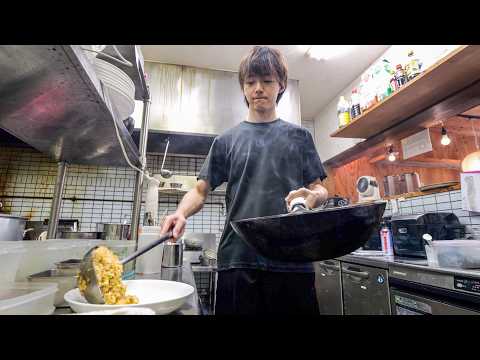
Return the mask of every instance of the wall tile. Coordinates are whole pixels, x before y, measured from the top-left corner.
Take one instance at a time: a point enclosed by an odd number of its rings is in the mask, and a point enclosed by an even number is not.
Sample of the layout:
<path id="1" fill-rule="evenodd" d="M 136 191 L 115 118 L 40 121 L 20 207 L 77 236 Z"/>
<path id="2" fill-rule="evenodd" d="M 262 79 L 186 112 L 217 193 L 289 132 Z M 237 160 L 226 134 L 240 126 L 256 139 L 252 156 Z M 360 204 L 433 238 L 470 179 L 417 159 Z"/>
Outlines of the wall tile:
<path id="1" fill-rule="evenodd" d="M 437 211 L 437 205 L 435 204 L 431 205 L 424 205 L 425 212 L 433 212 Z"/>
<path id="2" fill-rule="evenodd" d="M 450 202 L 450 195 L 447 193 L 439 193 L 441 194 L 436 194 L 436 200 L 437 204 L 441 203 L 445 203 Z"/>
<path id="3" fill-rule="evenodd" d="M 447 203 L 438 203 L 437 205 L 437 209 L 438 211 L 442 211 L 451 210 L 452 208 L 451 203 L 449 202 L 445 202 Z"/>
<path id="4" fill-rule="evenodd" d="M 454 202 L 455 201 L 460 201 L 461 199 L 461 191 L 452 191 L 454 192 L 450 192 L 450 201 Z"/>
<path id="5" fill-rule="evenodd" d="M 412 212 L 413 214 L 417 214 L 424 213 L 425 212 L 423 204 L 422 206 L 413 206 L 412 208 Z"/>

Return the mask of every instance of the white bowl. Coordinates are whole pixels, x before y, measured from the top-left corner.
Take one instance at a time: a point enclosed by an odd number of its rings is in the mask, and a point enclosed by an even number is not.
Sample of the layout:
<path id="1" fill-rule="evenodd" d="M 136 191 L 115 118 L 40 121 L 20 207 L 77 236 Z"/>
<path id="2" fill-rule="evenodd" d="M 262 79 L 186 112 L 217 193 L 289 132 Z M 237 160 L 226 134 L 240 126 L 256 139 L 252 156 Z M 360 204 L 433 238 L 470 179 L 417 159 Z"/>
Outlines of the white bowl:
<path id="1" fill-rule="evenodd" d="M 180 282 L 161 280 L 152 280 L 127 280 L 122 282 L 127 286 L 127 294 L 137 296 L 139 300 L 139 304 L 121 305 L 113 305 L 91 304 L 87 302 L 80 292 L 78 288 L 73 289 L 67 292 L 64 297 L 66 301 L 73 310 L 78 313 L 111 309 L 115 309 L 127 307 L 146 307 L 152 309 L 157 314 L 167 314 L 175 311 L 181 307 L 185 303 L 189 296 L 193 294 L 194 288 L 190 285 Z"/>

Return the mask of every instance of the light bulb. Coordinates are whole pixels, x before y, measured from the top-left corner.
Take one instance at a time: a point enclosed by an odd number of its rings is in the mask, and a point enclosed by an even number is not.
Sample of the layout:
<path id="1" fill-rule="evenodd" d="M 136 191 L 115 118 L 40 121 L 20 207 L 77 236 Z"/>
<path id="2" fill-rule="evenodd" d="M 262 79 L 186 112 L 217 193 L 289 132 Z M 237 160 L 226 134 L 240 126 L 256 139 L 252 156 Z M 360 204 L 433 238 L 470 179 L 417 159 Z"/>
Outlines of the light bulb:
<path id="1" fill-rule="evenodd" d="M 392 152 L 391 152 L 388 157 L 388 160 L 392 162 L 396 160 L 396 157 L 394 153 Z"/>
<path id="2" fill-rule="evenodd" d="M 451 139 L 446 134 L 442 136 L 441 140 L 441 144 L 445 146 L 449 145 L 451 143 Z"/>
<path id="3" fill-rule="evenodd" d="M 449 145 L 451 143 L 451 139 L 448 137 L 446 129 L 443 126 L 441 132 L 442 133 L 441 144 L 445 146 Z"/>

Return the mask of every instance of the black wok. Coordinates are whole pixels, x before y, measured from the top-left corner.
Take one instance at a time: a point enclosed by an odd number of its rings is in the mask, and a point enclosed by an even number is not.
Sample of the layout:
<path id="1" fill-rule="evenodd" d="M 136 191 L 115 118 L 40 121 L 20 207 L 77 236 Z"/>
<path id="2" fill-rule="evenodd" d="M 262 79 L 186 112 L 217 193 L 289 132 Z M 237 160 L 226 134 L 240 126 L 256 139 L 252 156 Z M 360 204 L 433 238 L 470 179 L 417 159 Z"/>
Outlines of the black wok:
<path id="1" fill-rule="evenodd" d="M 377 201 L 375 202 L 351 205 L 334 208 L 317 209 L 286 214 L 232 221 L 231 224 L 236 233 L 248 244 L 264 257 L 276 260 L 294 262 L 309 262 L 330 259 L 346 255 L 364 245 L 372 234 L 374 230 L 378 228 L 386 206 L 386 201 Z"/>

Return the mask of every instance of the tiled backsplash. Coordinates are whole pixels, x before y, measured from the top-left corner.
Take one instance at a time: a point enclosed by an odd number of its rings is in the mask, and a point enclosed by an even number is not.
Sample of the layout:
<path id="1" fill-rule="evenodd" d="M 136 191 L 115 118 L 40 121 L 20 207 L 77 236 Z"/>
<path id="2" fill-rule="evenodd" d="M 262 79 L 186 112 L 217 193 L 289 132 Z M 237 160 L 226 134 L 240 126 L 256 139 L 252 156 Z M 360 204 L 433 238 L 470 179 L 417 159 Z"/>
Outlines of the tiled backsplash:
<path id="1" fill-rule="evenodd" d="M 458 217 L 460 222 L 466 225 L 467 234 L 472 234 L 477 237 L 480 235 L 480 213 L 471 212 L 462 210 L 461 189 L 453 191 L 421 196 L 398 201 L 399 209 L 399 215 L 409 215 L 427 212 L 452 212 Z M 392 215 L 392 211 L 390 201 L 387 205 L 384 216 L 388 216 Z"/>
<path id="2" fill-rule="evenodd" d="M 134 194 L 135 172 L 128 168 L 69 165 L 67 172 L 60 217 L 66 219 L 79 219 L 81 231 L 96 231 L 96 223 L 104 222 L 119 223 L 123 220 L 130 222 Z M 56 179 L 57 165 L 44 155 L 32 149 L 4 147 L 0 147 L 0 198 L 8 212 L 15 215 L 24 216 L 34 221 L 40 221 L 49 217 L 51 203 Z M 225 216 L 225 204 L 223 195 L 210 194 L 202 210 L 187 221 L 186 231 L 216 233 L 218 242 L 224 226 Z M 204 161 L 202 157 L 167 156 L 164 167 L 180 175 L 197 175 Z M 183 195 L 159 195 L 159 218 L 167 208 L 169 214 L 175 210 Z M 154 174 L 159 173 L 163 157 L 162 154 L 147 154 L 147 169 Z M 141 219 L 143 219 L 144 207 L 142 203 Z"/>

